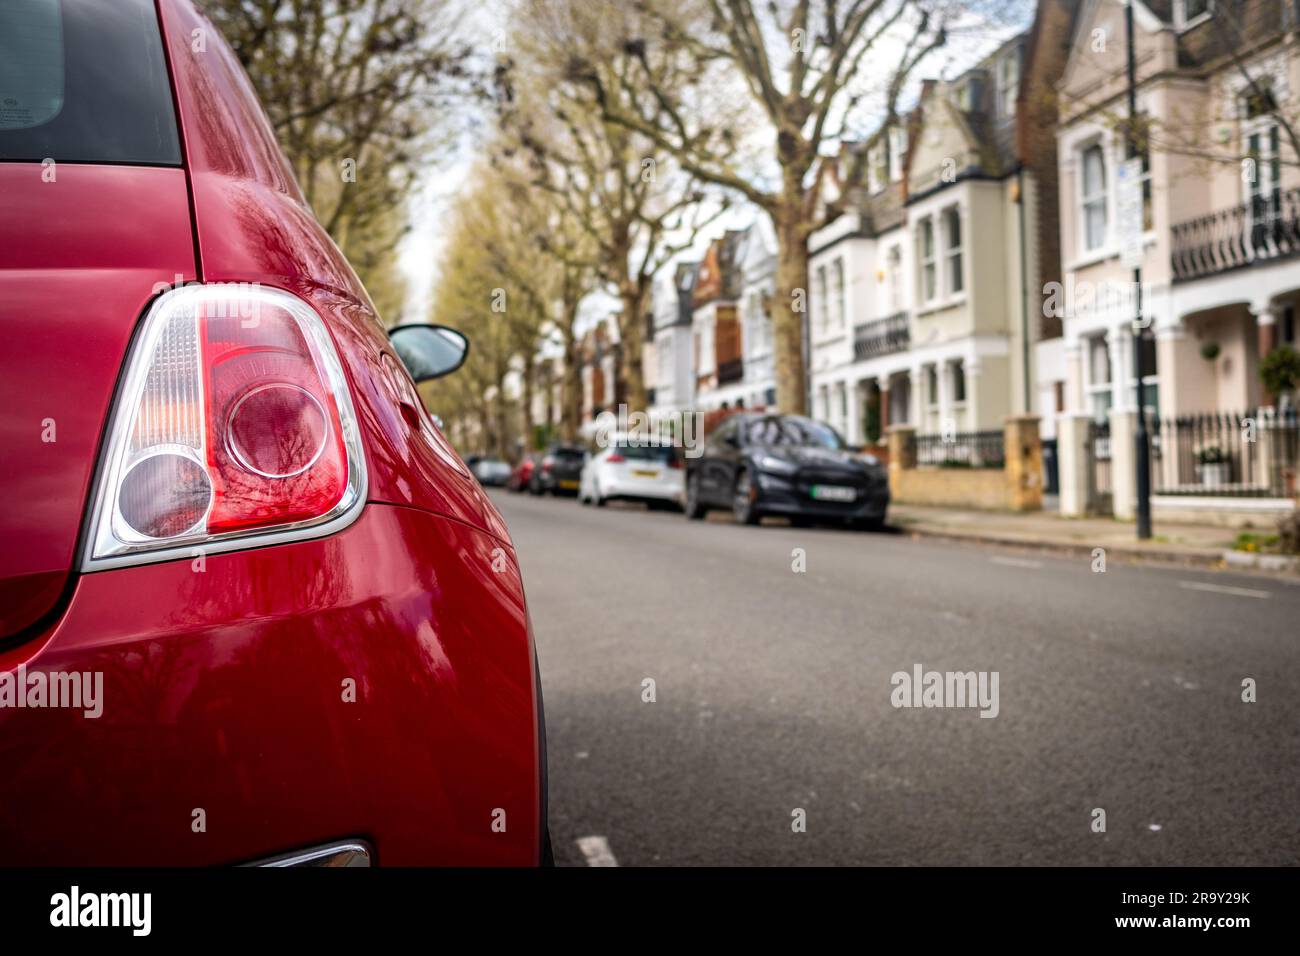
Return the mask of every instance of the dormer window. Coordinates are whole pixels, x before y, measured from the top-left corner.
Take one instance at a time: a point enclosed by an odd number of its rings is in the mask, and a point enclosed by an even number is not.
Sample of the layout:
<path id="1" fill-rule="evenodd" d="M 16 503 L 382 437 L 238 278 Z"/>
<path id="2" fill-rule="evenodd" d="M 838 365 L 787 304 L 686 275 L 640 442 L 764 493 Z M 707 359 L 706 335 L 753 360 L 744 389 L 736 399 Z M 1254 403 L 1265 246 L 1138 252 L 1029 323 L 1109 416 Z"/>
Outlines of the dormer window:
<path id="1" fill-rule="evenodd" d="M 1214 11 L 1214 0 L 1175 0 L 1174 10 L 1175 14 L 1175 26 L 1180 30 L 1187 30 L 1203 22 L 1211 17 Z"/>
<path id="2" fill-rule="evenodd" d="M 903 171 L 903 158 L 906 147 L 906 134 L 901 128 L 893 127 L 889 130 L 887 139 L 888 147 L 888 177 L 891 182 L 897 182 L 902 179 Z"/>
<path id="3" fill-rule="evenodd" d="M 1020 73 L 1019 52 L 1017 48 L 1007 55 L 998 63 L 996 72 L 997 88 L 997 115 L 1005 120 L 1014 116 L 1019 91 Z"/>

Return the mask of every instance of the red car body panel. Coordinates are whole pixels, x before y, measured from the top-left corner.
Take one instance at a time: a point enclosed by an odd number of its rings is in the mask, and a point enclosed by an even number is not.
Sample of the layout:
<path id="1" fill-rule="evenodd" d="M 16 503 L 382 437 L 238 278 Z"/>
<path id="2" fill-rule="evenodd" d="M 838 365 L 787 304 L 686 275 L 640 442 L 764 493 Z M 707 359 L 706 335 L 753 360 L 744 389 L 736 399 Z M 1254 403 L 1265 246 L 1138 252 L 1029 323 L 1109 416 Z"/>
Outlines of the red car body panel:
<path id="1" fill-rule="evenodd" d="M 187 168 L 59 166 L 60 201 L 44 195 L 0 207 L 0 319 L 24 352 L 0 358 L 6 503 L 0 528 L 1 587 L 43 594 L 20 614 L 45 618 L 0 645 L 0 671 L 103 672 L 103 712 L 0 708 L 0 864 L 206 864 L 256 860 L 338 839 L 367 839 L 381 863 L 536 864 L 541 847 L 544 764 L 533 644 L 515 555 L 500 516 L 425 412 L 356 275 L 305 205 L 246 77 L 211 25 L 185 0 L 158 0 Z M 123 356 L 156 282 L 251 282 L 284 289 L 308 301 L 326 322 L 349 381 L 367 459 L 367 503 L 354 524 L 331 536 L 180 560 L 78 574 L 75 549 Z M 58 448 L 41 462 L 40 422 L 58 419 Z M 40 166 L 0 164 L 0 189 L 23 176 L 39 178 Z M 48 239 L 19 248 L 40 221 L 50 222 Z M 207 31 L 206 51 L 191 49 L 195 29 Z M 6 590 L 0 616 L 17 619 Z M 60 478 L 48 483 L 56 455 Z"/>
<path id="2" fill-rule="evenodd" d="M 48 182 L 41 164 L 0 164 L 0 326 L 5 340 L 0 365 L 0 586 L 0 641 L 28 628 L 53 609 L 63 593 L 72 565 L 103 427 L 133 329 L 158 284 L 194 278 L 194 251 L 184 171 L 176 169 L 60 164 Z"/>

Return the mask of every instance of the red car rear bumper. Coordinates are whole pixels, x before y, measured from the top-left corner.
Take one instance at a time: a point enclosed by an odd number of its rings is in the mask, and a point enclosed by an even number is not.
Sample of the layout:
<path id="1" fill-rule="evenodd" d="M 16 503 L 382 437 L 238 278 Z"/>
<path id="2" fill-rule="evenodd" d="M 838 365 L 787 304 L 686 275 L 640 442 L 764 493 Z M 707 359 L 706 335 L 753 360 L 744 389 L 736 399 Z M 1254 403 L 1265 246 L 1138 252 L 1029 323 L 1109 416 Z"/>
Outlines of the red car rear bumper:
<path id="1" fill-rule="evenodd" d="M 0 671 L 33 673 L 102 674 L 102 716 L 89 718 L 82 709 L 0 705 L 0 864 L 189 865 L 252 861 L 345 838 L 366 840 L 379 864 L 537 864 L 541 811 L 538 703 L 532 642 L 517 565 L 510 545 L 465 524 L 412 508 L 370 503 L 351 527 L 329 538 L 81 576 L 57 625 L 39 641 L 0 654 Z"/>

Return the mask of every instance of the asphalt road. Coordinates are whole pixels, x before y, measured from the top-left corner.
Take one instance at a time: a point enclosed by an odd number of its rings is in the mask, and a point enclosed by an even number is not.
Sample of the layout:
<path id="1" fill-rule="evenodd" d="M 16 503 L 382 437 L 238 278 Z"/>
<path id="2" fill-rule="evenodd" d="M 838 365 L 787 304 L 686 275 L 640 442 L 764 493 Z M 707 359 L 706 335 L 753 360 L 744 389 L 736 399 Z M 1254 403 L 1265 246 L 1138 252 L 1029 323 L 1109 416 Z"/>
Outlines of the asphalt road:
<path id="1" fill-rule="evenodd" d="M 560 865 L 832 864 L 1277 865 L 1300 861 L 1300 586 L 1273 578 L 1115 563 L 1097 574 L 1093 561 L 880 534 L 733 525 L 726 516 L 699 523 L 633 506 L 581 507 L 572 500 L 493 494 L 518 546 L 539 650 L 549 737 L 551 830 Z M 924 670 L 999 672 L 998 716 L 988 720 L 970 708 L 895 708 L 891 674 Z M 1256 681 L 1258 702 L 1242 702 L 1243 678 Z M 1105 810 L 1105 833 L 1093 832 L 1095 807 Z M 806 572 L 794 572 L 794 549 L 804 549 Z M 793 832 L 796 810 L 804 810 L 807 832 Z M 645 680 L 653 679 L 655 702 L 643 701 Z"/>

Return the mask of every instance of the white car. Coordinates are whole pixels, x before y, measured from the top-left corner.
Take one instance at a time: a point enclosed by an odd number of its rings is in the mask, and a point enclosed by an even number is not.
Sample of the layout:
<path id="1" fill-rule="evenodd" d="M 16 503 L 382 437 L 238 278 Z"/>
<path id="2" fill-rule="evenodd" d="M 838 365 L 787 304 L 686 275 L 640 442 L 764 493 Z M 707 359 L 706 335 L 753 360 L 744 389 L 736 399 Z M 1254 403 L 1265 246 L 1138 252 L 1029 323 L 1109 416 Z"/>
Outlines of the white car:
<path id="1" fill-rule="evenodd" d="M 680 450 L 671 446 L 645 443 L 624 435 L 613 435 L 608 446 L 589 455 L 582 468 L 578 494 L 580 503 L 604 506 L 609 500 L 627 500 L 644 501 L 651 508 L 669 504 L 680 508 L 684 493 L 684 470 Z"/>

